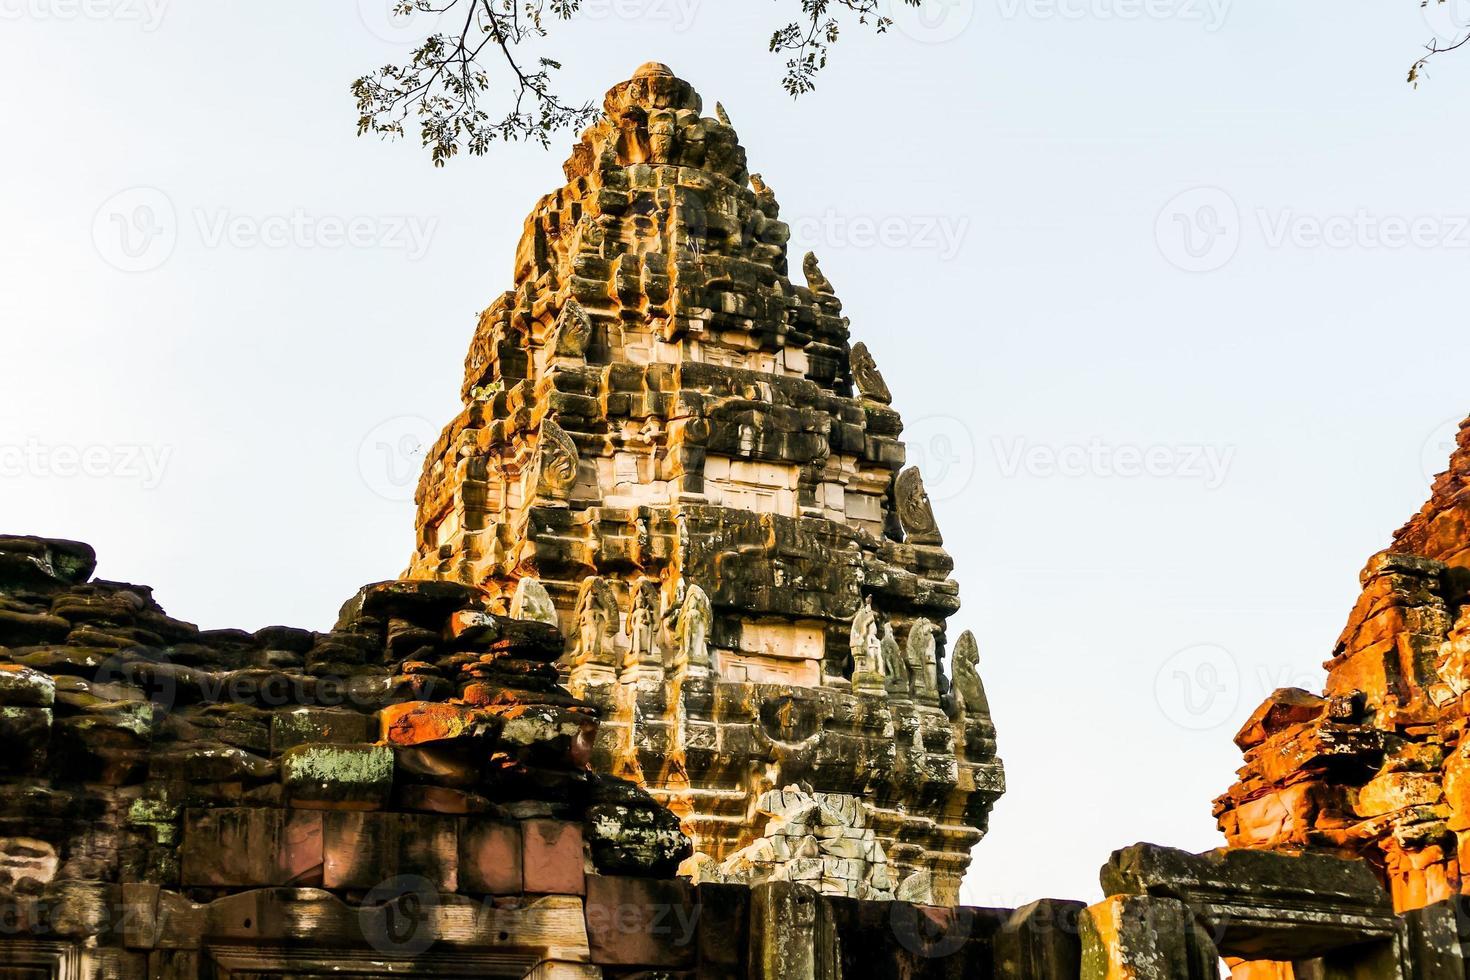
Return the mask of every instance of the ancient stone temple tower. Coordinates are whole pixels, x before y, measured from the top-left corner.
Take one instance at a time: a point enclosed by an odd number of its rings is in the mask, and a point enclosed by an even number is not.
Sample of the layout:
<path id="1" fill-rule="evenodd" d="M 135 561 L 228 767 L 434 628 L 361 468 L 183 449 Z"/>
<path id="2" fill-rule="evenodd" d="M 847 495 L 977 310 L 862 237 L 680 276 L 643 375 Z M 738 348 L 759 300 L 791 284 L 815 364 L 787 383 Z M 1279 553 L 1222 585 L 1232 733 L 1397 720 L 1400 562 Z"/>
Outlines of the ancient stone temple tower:
<path id="1" fill-rule="evenodd" d="M 905 468 L 902 423 L 866 346 L 852 343 L 840 300 L 810 254 L 803 264 L 805 285 L 788 278 L 788 230 L 771 189 L 753 173 L 722 106 L 702 117 L 700 95 L 661 64 L 648 64 L 605 96 L 606 116 L 585 132 L 565 165 L 566 185 L 541 199 L 525 224 L 515 259 L 514 285 L 482 315 L 467 357 L 462 410 L 432 448 L 418 489 L 418 548 L 405 577 L 439 577 L 488 588 L 511 616 L 556 623 L 565 637 L 564 671 L 573 694 L 599 705 L 603 719 L 594 765 L 643 784 L 681 816 L 698 852 L 685 871 L 704 879 L 790 878 L 839 894 L 951 902 L 1004 782 L 971 635 L 956 639 L 953 685 L 942 670 L 948 618 L 959 609 L 957 586 L 917 468 Z"/>

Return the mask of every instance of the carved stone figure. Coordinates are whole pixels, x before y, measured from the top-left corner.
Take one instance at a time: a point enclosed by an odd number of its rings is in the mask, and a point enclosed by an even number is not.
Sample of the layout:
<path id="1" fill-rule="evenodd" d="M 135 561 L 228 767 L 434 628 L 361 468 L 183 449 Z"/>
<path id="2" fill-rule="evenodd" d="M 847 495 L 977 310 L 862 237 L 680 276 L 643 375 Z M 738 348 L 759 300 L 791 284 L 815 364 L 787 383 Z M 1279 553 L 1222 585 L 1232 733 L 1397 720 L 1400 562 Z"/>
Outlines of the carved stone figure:
<path id="1" fill-rule="evenodd" d="M 871 596 L 865 596 L 855 615 L 850 631 L 850 649 L 853 666 L 852 681 L 853 689 L 857 692 L 883 694 L 886 690 L 882 669 L 882 649 L 877 622 L 877 617 L 872 607 Z"/>
<path id="2" fill-rule="evenodd" d="M 567 501 L 576 482 L 579 466 L 579 455 L 575 441 L 558 425 L 549 418 L 542 420 L 537 458 L 537 478 L 536 491 L 538 498 L 559 502 Z"/>
<path id="3" fill-rule="evenodd" d="M 906 647 L 906 657 L 912 680 L 912 687 L 915 700 L 923 703 L 938 704 L 938 684 L 935 625 L 927 619 L 920 617 L 911 624 Z"/>
<path id="4" fill-rule="evenodd" d="M 860 342 L 852 346 L 849 357 L 849 364 L 854 383 L 862 396 L 886 404 L 891 403 L 891 393 L 866 345 Z"/>
<path id="5" fill-rule="evenodd" d="M 953 658 L 953 682 L 952 691 L 956 714 L 973 718 L 989 718 L 990 712 L 987 698 L 978 671 L 978 645 L 973 634 L 967 630 L 960 635 L 955 644 Z"/>
<path id="6" fill-rule="evenodd" d="M 676 666 L 693 670 L 709 670 L 711 659 L 708 645 L 710 628 L 712 623 L 712 608 L 707 595 L 698 585 L 691 584 L 686 587 L 679 613 L 676 636 Z"/>
<path id="7" fill-rule="evenodd" d="M 548 592 L 536 577 L 524 576 L 517 583 L 510 605 L 510 615 L 513 619 L 528 620 L 558 626 L 559 622 L 555 605 Z"/>
<path id="8" fill-rule="evenodd" d="M 560 357 L 584 357 L 592 336 L 592 322 L 583 307 L 574 299 L 569 299 L 557 320 L 555 328 L 554 353 Z"/>
<path id="9" fill-rule="evenodd" d="M 658 585 L 654 580 L 644 578 L 635 583 L 628 620 L 629 648 L 624 661 L 624 668 L 645 667 L 657 668 L 662 664 L 659 646 L 659 615 L 658 611 L 659 595 Z"/>
<path id="10" fill-rule="evenodd" d="M 894 634 L 891 624 L 885 623 L 882 630 L 881 639 L 882 658 L 887 676 L 887 688 L 890 695 L 907 699 L 912 696 L 912 684 L 910 671 L 902 650 Z"/>
<path id="11" fill-rule="evenodd" d="M 816 293 L 828 295 L 836 295 L 832 284 L 821 271 L 816 255 L 812 252 L 807 252 L 803 260 L 803 271 L 809 288 Z"/>
<path id="12" fill-rule="evenodd" d="M 925 490 L 920 472 L 917 467 L 909 467 L 899 473 L 895 479 L 894 490 L 895 504 L 902 527 L 908 540 L 916 544 L 942 545 L 942 540 L 928 495 Z"/>
<path id="13" fill-rule="evenodd" d="M 576 614 L 577 637 L 572 659 L 574 665 L 592 664 L 611 667 L 615 665 L 615 634 L 619 616 L 615 595 L 609 583 L 601 577 L 591 577 L 584 581 L 580 591 Z"/>

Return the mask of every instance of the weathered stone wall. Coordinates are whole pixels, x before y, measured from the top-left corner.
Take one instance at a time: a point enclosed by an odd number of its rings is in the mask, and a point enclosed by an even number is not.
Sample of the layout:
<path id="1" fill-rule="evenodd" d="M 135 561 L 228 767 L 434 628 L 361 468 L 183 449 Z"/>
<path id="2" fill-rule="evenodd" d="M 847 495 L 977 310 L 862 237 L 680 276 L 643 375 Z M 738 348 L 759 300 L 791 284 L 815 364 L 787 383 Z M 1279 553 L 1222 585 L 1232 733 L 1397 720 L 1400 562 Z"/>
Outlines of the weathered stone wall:
<path id="1" fill-rule="evenodd" d="M 0 875 L 0 978 L 203 980 L 224 977 L 526 976 L 538 978 L 951 977 L 987 975 L 1005 913 L 829 899 L 798 883 L 695 885 L 673 873 L 690 849 L 676 818 L 633 784 L 590 770 L 597 711 L 556 684 L 561 639 L 551 625 L 489 614 L 483 591 L 447 581 L 399 581 L 368 586 L 345 604 L 334 629 L 201 630 L 162 611 L 147 587 L 95 580 L 92 549 L 74 542 L 0 535 Z M 825 853 L 857 838 L 829 836 L 812 808 L 800 817 Z"/>
<path id="2" fill-rule="evenodd" d="M 567 185 L 541 199 L 528 218 L 516 255 L 513 286 L 482 315 L 466 360 L 464 406 L 429 453 L 418 494 L 418 538 L 407 577 L 449 579 L 487 589 L 498 612 L 522 611 L 561 627 L 568 686 L 604 712 L 594 765 L 642 784 L 682 817 L 698 853 L 688 873 L 713 880 L 795 879 L 853 898 L 902 895 L 951 903 L 1004 780 L 971 636 L 963 638 L 953 692 L 941 667 L 959 591 L 917 468 L 905 468 L 901 418 L 866 346 L 852 343 L 840 301 L 810 254 L 801 284 L 788 277 L 787 228 L 772 190 L 747 168 L 746 155 L 723 109 L 704 117 L 699 94 L 663 66 L 650 63 L 606 94 L 604 117 L 585 132 L 565 166 Z M 853 814 L 840 845 L 807 833 L 766 835 L 760 801 L 790 786 L 823 796 L 833 813 Z"/>

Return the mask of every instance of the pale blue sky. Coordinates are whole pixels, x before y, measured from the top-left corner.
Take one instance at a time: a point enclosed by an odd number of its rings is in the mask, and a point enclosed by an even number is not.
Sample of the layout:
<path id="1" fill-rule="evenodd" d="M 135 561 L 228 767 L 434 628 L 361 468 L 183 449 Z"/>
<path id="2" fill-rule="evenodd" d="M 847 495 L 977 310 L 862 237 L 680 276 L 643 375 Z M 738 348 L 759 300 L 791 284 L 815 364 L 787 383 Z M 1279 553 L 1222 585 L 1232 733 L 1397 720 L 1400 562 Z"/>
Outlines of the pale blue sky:
<path id="1" fill-rule="evenodd" d="M 1097 897 L 1096 871 L 1112 849 L 1142 839 L 1201 849 L 1218 844 L 1209 805 L 1240 761 L 1229 737 L 1254 704 L 1278 684 L 1315 684 L 1353 599 L 1360 565 L 1421 502 L 1450 423 L 1470 411 L 1470 393 L 1459 388 L 1470 343 L 1458 289 L 1470 260 L 1470 192 L 1465 191 L 1470 56 L 1447 59 L 1417 92 L 1402 77 L 1430 30 L 1416 0 L 1346 5 L 1318 0 L 949 0 L 940 19 L 877 38 L 851 31 L 814 94 L 793 105 L 763 44 L 785 5 L 707 0 L 602 0 L 547 48 L 566 62 L 562 91 L 592 99 L 645 60 L 662 60 L 724 106 L 794 229 L 793 253 L 814 248 L 891 385 L 926 469 L 966 605 L 954 624 L 975 630 L 1011 784 L 966 885 L 971 902 L 1014 905 L 1043 896 Z M 83 538 L 99 548 L 102 575 L 152 584 L 168 610 L 209 626 L 326 625 L 359 584 L 399 574 L 412 548 L 411 467 L 381 454 L 450 418 L 475 314 L 508 285 L 520 223 L 538 196 L 557 186 L 569 135 L 551 153 L 518 145 L 435 172 L 417 146 L 355 139 L 347 82 L 406 50 L 376 10 L 338 4 L 210 4 L 177 0 L 0 0 L 0 76 L 8 151 L 0 159 L 0 497 L 4 530 Z M 119 217 L 162 232 L 129 255 Z"/>

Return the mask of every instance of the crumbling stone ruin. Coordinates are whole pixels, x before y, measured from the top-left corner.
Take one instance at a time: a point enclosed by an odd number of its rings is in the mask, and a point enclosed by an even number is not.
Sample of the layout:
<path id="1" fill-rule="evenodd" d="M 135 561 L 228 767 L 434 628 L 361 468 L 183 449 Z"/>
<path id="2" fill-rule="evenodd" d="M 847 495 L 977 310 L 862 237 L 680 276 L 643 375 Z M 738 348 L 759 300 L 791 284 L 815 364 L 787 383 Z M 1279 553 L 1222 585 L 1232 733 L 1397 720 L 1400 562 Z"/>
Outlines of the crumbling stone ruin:
<path id="1" fill-rule="evenodd" d="M 1326 688 L 1321 696 L 1297 689 L 1277 690 L 1257 709 L 1235 739 L 1246 756 L 1239 781 L 1215 802 L 1220 826 L 1232 846 L 1291 850 L 1317 848 L 1367 859 L 1389 885 L 1397 909 L 1415 909 L 1470 893 L 1470 880 L 1461 871 L 1470 836 L 1470 741 L 1465 738 L 1470 685 L 1470 422 L 1466 420 L 1448 470 L 1436 479 L 1430 500 L 1394 537 L 1393 546 L 1371 558 L 1361 576 L 1363 591 L 1329 661 Z"/>
<path id="2" fill-rule="evenodd" d="M 562 666 L 572 692 L 598 706 L 603 718 L 593 764 L 644 786 L 680 816 L 698 851 L 687 870 L 701 881 L 799 880 L 830 894 L 951 903 L 1004 782 L 972 635 L 957 638 L 953 685 L 940 668 L 959 594 L 919 470 L 904 466 L 902 423 L 867 347 L 851 342 L 841 303 L 811 254 L 803 261 L 804 285 L 788 278 L 788 233 L 773 191 L 754 173 L 723 109 L 705 118 L 698 93 L 660 64 L 648 64 L 606 95 L 606 116 L 586 131 L 565 165 L 567 185 L 541 199 L 528 219 L 516 255 L 513 286 L 483 313 L 466 361 L 462 409 L 430 452 L 418 493 L 418 543 L 407 577 L 444 579 L 487 588 L 497 611 L 557 624 L 565 640 Z M 767 801 L 795 794 L 818 801 L 819 823 L 766 809 Z"/>
<path id="3" fill-rule="evenodd" d="M 265 980 L 400 977 L 522 977 L 534 980 L 1206 980 L 1228 966 L 1234 980 L 1465 980 L 1470 921 L 1458 856 L 1470 830 L 1465 722 L 1470 686 L 1470 421 L 1428 505 L 1364 571 L 1364 591 L 1332 660 L 1326 694 L 1276 691 L 1236 736 L 1247 763 L 1215 809 L 1230 846 L 1199 855 L 1143 843 L 1116 851 L 1101 870 L 1102 902 L 1045 899 L 1015 910 L 958 907 L 956 888 L 1003 784 L 974 636 L 960 633 L 942 670 L 958 590 L 917 470 L 906 468 L 890 394 L 863 344 L 852 344 L 833 289 L 809 256 L 803 286 L 787 279 L 784 226 L 769 187 L 748 172 L 724 110 L 703 119 L 697 94 L 660 65 L 648 65 L 614 90 L 567 165 L 568 186 L 542 200 L 526 225 L 513 290 L 484 314 L 467 363 L 464 409 L 429 455 L 419 493 L 419 544 L 407 576 L 359 590 L 330 629 L 204 630 L 166 614 L 147 587 L 96 580 L 93 550 L 74 541 L 0 536 L 0 980 Z"/>

